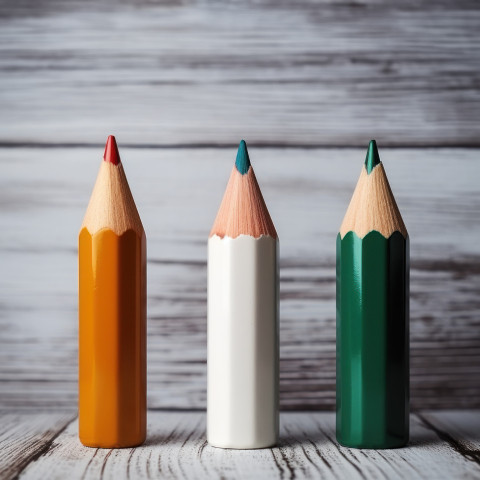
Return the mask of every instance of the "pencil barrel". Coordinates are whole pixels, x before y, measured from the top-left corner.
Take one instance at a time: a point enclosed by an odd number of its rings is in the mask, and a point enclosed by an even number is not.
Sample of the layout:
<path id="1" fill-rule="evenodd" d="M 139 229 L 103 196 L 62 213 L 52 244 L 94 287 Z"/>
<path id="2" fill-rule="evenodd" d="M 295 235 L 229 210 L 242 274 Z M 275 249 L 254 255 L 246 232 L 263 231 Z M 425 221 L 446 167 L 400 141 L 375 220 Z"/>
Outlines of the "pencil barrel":
<path id="1" fill-rule="evenodd" d="M 144 442 L 146 433 L 146 238 L 129 229 L 120 236 L 108 229 L 103 229 L 93 235 L 84 227 L 79 235 L 79 434 L 81 442 L 86 446 L 109 448 L 136 446 Z"/>
<path id="2" fill-rule="evenodd" d="M 337 413 L 336 417 L 337 439 L 342 445 L 360 448 L 391 448 L 404 446 L 408 442 L 409 430 L 409 240 L 399 232 L 395 232 L 388 238 L 373 230 L 361 239 L 351 230 L 342 239 L 339 233 L 337 240 Z"/>
<path id="3" fill-rule="evenodd" d="M 278 240 L 268 236 L 258 238 L 242 235 L 234 239 L 230 238 L 210 237 L 208 245 L 208 374 L 207 439 L 211 445 L 223 448 L 250 449 L 268 447 L 276 444 L 278 436 L 278 295 Z"/>

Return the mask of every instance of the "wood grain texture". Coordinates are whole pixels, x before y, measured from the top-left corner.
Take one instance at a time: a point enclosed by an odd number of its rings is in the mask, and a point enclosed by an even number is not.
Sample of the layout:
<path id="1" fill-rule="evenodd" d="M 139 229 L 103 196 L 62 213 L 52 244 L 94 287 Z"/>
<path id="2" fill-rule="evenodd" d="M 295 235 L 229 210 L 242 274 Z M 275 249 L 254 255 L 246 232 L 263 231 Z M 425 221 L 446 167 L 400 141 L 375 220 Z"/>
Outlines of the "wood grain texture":
<path id="1" fill-rule="evenodd" d="M 0 406 L 5 409 L 69 409 L 77 407 L 77 233 L 97 172 L 102 149 L 0 149 L 0 266 Z M 382 160 L 411 239 L 411 388 L 413 408 L 480 408 L 480 298 L 480 226 L 478 219 L 480 196 L 477 183 L 479 150 L 471 149 L 382 149 Z M 228 180 L 236 149 L 121 149 L 125 170 L 145 227 L 148 243 L 148 406 L 155 408 L 206 408 L 206 260 L 208 235 Z M 365 156 L 365 149 L 271 149 L 251 147 L 251 154 L 262 191 L 280 237 L 281 409 L 333 409 L 335 399 L 335 239 Z M 38 235 L 47 230 L 52 235 Z"/>
<path id="2" fill-rule="evenodd" d="M 0 143 L 102 144 L 107 134 L 114 133 L 121 141 L 132 144 L 222 144 L 237 145 L 241 135 L 252 145 L 365 145 L 373 135 L 383 145 L 462 145 L 479 146 L 480 88 L 480 10 L 477 0 L 401 1 L 369 0 L 334 2 L 328 0 L 219 2 L 201 2 L 129 0 L 115 3 L 90 0 L 59 2 L 55 0 L 4 2 L 0 14 Z"/>
<path id="3" fill-rule="evenodd" d="M 339 446 L 335 439 L 334 413 L 285 413 L 281 415 L 280 443 L 276 448 L 244 451 L 216 449 L 208 445 L 205 439 L 205 414 L 201 412 L 150 412 L 147 442 L 142 447 L 114 450 L 91 449 L 81 446 L 77 436 L 77 421 L 73 422 L 52 441 L 49 448 L 21 470 L 20 479 L 104 479 L 185 478 L 206 479 L 227 478 L 250 479 L 309 479 L 314 478 L 337 479 L 447 479 L 456 478 L 475 479 L 480 475 L 479 446 L 479 430 L 474 431 L 472 425 L 478 426 L 479 411 L 425 413 L 411 418 L 411 441 L 408 447 L 391 450 L 354 450 Z M 471 450 L 462 450 L 447 438 L 454 434 L 458 444 L 469 441 Z M 27 428 L 31 415 L 26 415 L 19 424 L 19 430 Z M 450 424 L 446 430 L 443 422 Z M 10 441 L 16 446 L 16 438 Z"/>
<path id="4" fill-rule="evenodd" d="M 32 413 L 24 414 L 0 413 L 0 477 L 4 480 L 16 478 L 21 471 L 31 462 L 43 455 L 50 453 L 53 443 L 56 438 L 74 418 L 73 414 L 61 413 Z"/>
<path id="5" fill-rule="evenodd" d="M 439 438 L 446 442 L 455 450 L 464 456 L 470 461 L 474 462 L 480 465 L 480 414 L 472 415 L 467 411 L 444 411 L 435 413 L 435 412 L 422 413 L 419 417 L 422 423 L 436 433 Z"/>

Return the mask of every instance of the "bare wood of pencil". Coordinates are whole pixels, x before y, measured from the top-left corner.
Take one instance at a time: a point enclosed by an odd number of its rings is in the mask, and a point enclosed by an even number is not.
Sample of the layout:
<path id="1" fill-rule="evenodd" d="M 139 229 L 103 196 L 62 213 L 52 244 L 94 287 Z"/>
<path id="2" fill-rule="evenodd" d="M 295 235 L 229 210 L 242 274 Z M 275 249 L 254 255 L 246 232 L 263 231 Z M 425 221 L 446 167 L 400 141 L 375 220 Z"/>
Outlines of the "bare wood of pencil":
<path id="1" fill-rule="evenodd" d="M 95 185 L 80 229 L 87 228 L 91 235 L 102 229 L 107 228 L 119 235 L 130 229 L 134 230 L 141 237 L 144 233 L 144 229 L 128 184 L 114 137 L 109 136 L 103 158 L 109 161 L 102 161 Z"/>
<path id="2" fill-rule="evenodd" d="M 243 234 L 257 238 L 263 235 L 277 239 L 277 233 L 268 211 L 255 175 L 247 154 L 245 156 L 237 157 L 237 161 L 233 168 L 223 199 L 209 236 L 216 235 L 221 238 L 227 237 L 235 238 Z M 239 169 L 247 173 L 242 174 Z"/>
<path id="3" fill-rule="evenodd" d="M 389 238 L 393 232 L 398 231 L 406 238 L 408 233 L 397 205 L 384 170 L 383 164 L 380 162 L 377 164 L 372 164 L 369 168 L 363 165 L 359 179 L 340 229 L 340 233 L 342 238 L 350 231 L 355 232 L 359 238 L 362 238 L 371 231 L 377 231 L 382 234 L 385 238 Z"/>

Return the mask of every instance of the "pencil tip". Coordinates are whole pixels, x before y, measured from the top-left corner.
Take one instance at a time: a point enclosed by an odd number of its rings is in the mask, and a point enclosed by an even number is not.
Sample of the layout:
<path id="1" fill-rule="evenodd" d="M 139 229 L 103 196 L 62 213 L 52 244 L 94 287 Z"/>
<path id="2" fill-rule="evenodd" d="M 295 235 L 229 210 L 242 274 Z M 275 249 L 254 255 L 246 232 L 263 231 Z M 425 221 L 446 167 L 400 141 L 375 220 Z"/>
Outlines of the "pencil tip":
<path id="1" fill-rule="evenodd" d="M 238 171 L 243 175 L 247 173 L 250 167 L 250 161 L 248 153 L 246 144 L 244 140 L 241 140 L 238 150 L 235 164 Z"/>
<path id="2" fill-rule="evenodd" d="M 109 162 L 115 165 L 117 165 L 121 162 L 119 153 L 116 141 L 114 136 L 110 135 L 107 139 L 104 155 L 104 161 Z"/>
<path id="3" fill-rule="evenodd" d="M 380 163 L 380 158 L 378 152 L 377 146 L 375 140 L 371 140 L 368 149 L 365 161 L 365 166 L 368 174 L 370 174 L 373 169 Z"/>

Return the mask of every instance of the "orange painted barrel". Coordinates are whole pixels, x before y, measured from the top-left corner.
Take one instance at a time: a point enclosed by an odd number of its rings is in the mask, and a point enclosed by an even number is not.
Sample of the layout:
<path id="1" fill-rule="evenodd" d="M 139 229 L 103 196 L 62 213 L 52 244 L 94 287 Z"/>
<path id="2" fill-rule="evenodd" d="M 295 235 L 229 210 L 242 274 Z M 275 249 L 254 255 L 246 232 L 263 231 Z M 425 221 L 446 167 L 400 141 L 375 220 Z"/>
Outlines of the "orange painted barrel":
<path id="1" fill-rule="evenodd" d="M 146 243 L 145 234 L 141 235 L 130 229 L 119 235 L 108 229 L 103 229 L 92 235 L 87 228 L 82 228 L 79 237 L 79 438 L 85 446 L 109 448 L 130 447 L 142 444 L 146 436 Z"/>

